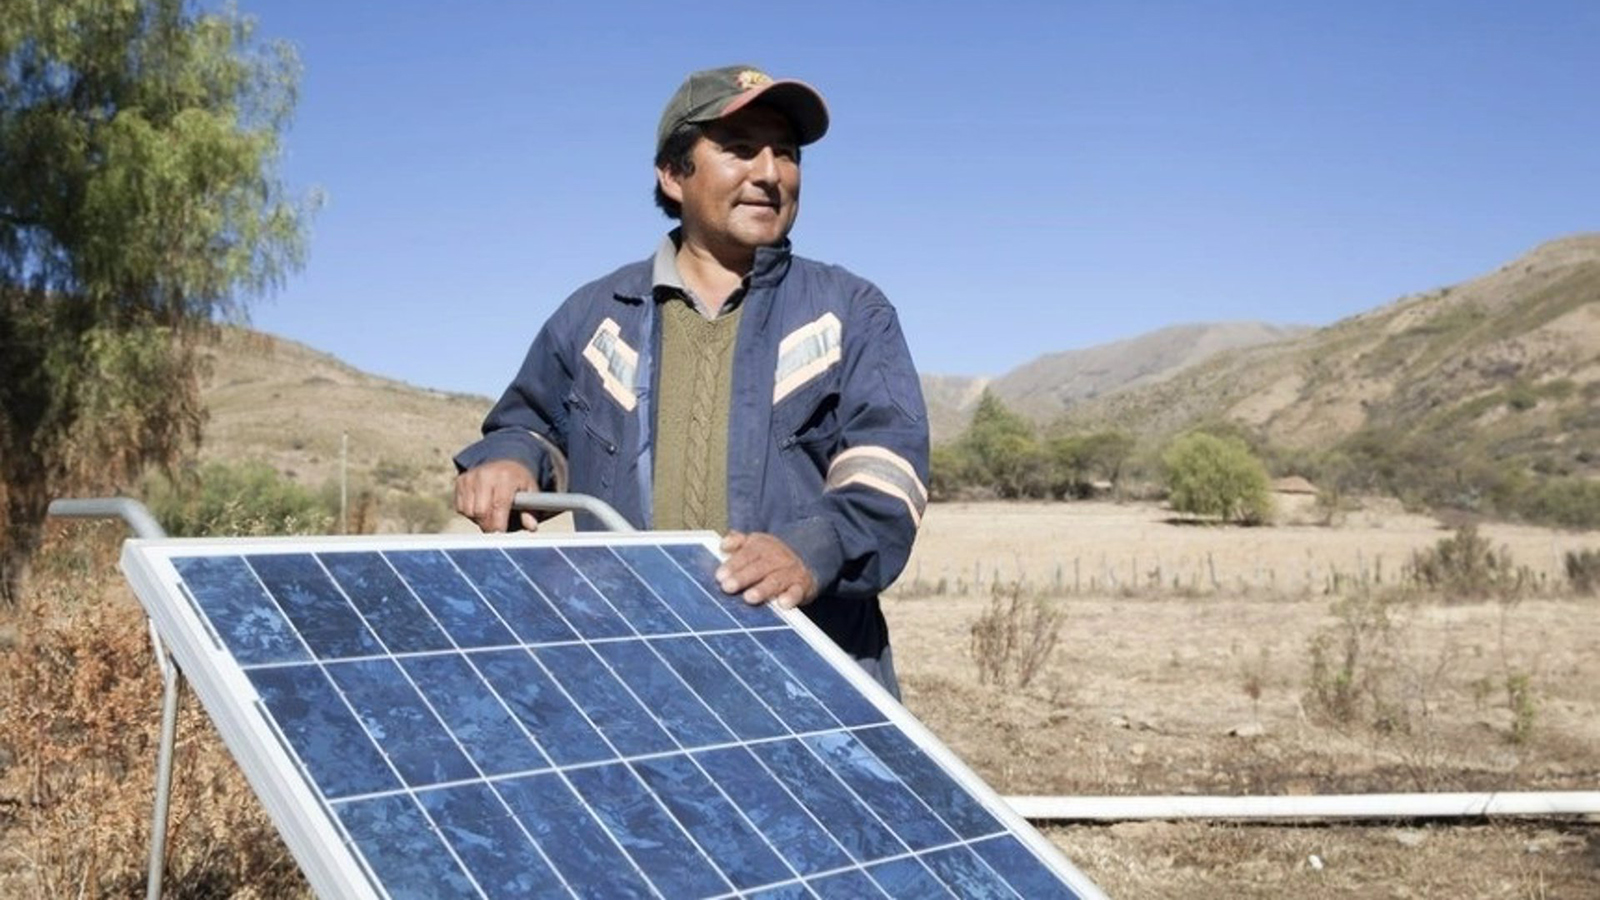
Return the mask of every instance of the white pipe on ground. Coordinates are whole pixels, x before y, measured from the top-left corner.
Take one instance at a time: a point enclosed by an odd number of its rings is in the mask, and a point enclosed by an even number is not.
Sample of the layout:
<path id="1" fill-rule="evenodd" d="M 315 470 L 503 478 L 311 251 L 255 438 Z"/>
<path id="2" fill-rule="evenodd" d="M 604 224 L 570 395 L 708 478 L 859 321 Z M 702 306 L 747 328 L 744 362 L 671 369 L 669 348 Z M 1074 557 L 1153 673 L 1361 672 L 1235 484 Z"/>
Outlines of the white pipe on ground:
<path id="1" fill-rule="evenodd" d="M 1215 819 L 1363 819 L 1508 816 L 1517 815 L 1600 815 L 1600 791 L 1582 792 L 1510 792 L 1277 796 L 1116 796 L 1080 797 L 1016 796 L 1003 798 L 1019 815 L 1028 820 L 1089 821 L 1202 818 Z"/>

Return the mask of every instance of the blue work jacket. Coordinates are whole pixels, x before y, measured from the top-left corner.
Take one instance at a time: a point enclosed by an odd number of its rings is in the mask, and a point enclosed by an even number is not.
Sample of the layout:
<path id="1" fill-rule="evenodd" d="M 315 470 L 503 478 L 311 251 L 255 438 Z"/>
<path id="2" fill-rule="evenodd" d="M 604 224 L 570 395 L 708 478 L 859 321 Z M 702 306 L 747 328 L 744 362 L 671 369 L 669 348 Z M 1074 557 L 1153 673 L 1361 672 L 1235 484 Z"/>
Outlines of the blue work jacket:
<path id="1" fill-rule="evenodd" d="M 877 286 L 844 270 L 793 255 L 787 243 L 757 250 L 735 344 L 728 438 L 728 525 L 736 531 L 772 533 L 800 555 L 822 591 L 804 611 L 847 652 L 858 657 L 877 657 L 889 640 L 877 597 L 903 570 L 927 502 L 928 422 L 920 385 L 894 309 Z M 455 456 L 461 470 L 495 459 L 515 459 L 529 467 L 546 490 L 558 489 L 556 472 L 567 469 L 567 490 L 601 497 L 641 530 L 651 527 L 652 430 L 659 426 L 652 411 L 660 319 L 651 284 L 651 261 L 630 264 L 579 289 L 561 305 L 540 330 L 515 379 L 483 422 L 483 438 Z M 580 514 L 579 528 L 597 527 Z"/>

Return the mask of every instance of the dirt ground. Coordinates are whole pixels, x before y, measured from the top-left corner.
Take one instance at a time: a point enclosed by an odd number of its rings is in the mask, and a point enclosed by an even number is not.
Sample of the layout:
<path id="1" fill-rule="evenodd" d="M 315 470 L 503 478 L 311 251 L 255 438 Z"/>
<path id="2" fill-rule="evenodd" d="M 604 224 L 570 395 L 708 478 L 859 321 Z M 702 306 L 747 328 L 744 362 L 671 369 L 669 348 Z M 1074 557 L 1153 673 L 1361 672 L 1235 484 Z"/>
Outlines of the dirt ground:
<path id="1" fill-rule="evenodd" d="M 1385 606 L 1381 623 L 1332 610 L 1340 597 L 1384 597 L 1412 552 L 1451 535 L 1434 520 L 1379 508 L 1351 513 L 1336 528 L 1300 525 L 1244 529 L 1172 524 L 1158 507 L 1107 504 L 963 504 L 931 507 L 908 574 L 886 603 L 906 705 L 1002 794 L 1085 795 L 1203 794 L 1250 795 L 1513 790 L 1596 790 L 1600 762 L 1600 600 L 1569 597 L 1559 565 L 1566 550 L 1600 547 L 1600 535 L 1485 525 L 1484 535 L 1535 572 L 1535 590 L 1516 602 L 1414 599 Z M 1600 822 L 1503 820 L 1363 823 L 1330 826 L 1147 822 L 1047 827 L 1047 834 L 1113 897 L 1600 897 Z M 994 585 L 1051 603 L 1065 615 L 1055 651 L 1026 688 L 981 683 L 972 645 L 973 624 L 991 608 Z M 1350 720 L 1337 720 L 1315 699 L 1311 645 L 1320 634 L 1339 660 L 1359 623 L 1357 667 L 1366 687 Z"/>

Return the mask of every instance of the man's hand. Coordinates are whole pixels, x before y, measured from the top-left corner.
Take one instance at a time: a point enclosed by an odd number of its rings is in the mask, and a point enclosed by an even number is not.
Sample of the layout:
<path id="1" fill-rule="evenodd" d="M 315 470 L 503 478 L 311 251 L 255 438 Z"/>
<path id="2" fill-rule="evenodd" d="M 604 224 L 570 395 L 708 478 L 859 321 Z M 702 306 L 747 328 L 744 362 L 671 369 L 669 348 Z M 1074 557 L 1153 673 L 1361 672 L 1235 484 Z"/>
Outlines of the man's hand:
<path id="1" fill-rule="evenodd" d="M 741 594 L 745 601 L 753 605 L 774 601 L 784 608 L 794 608 L 814 600 L 820 588 L 813 575 L 796 553 L 782 541 L 771 534 L 730 531 L 723 539 L 720 549 L 729 556 L 714 574 L 721 588 L 728 594 Z"/>
<path id="2" fill-rule="evenodd" d="M 483 532 L 502 532 L 507 530 L 514 496 L 518 491 L 538 491 L 539 487 L 533 474 L 521 462 L 500 458 L 472 468 L 458 475 L 455 481 L 455 503 L 456 511 L 474 522 Z M 537 530 L 537 520 L 532 512 L 521 512 L 521 526 L 528 531 Z"/>

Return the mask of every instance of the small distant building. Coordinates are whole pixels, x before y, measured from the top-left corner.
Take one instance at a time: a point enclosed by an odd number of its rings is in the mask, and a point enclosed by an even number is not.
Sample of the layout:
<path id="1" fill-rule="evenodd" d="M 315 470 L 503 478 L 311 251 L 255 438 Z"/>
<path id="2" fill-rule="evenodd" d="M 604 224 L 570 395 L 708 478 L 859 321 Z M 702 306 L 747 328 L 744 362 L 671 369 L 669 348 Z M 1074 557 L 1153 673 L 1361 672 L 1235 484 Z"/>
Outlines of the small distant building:
<path id="1" fill-rule="evenodd" d="M 1314 497 L 1319 493 L 1317 487 L 1303 477 L 1296 475 L 1275 479 L 1270 484 L 1274 493 L 1286 495 L 1302 495 Z"/>
<path id="2" fill-rule="evenodd" d="M 1302 476 L 1290 476 L 1273 480 L 1271 484 L 1276 508 L 1279 512 L 1280 520 L 1288 524 L 1306 524 L 1315 520 L 1316 501 L 1318 490 L 1315 485 Z"/>

